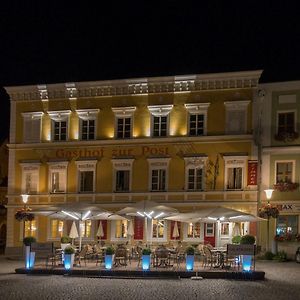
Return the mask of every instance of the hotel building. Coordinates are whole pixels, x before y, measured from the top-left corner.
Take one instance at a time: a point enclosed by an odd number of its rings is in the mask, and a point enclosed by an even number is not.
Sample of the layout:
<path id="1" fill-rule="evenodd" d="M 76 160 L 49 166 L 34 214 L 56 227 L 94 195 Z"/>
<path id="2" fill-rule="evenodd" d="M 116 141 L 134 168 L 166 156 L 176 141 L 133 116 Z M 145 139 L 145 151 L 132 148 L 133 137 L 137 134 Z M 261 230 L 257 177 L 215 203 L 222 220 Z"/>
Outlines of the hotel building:
<path id="1" fill-rule="evenodd" d="M 258 82 L 262 71 L 240 72 L 104 81 L 82 82 L 6 87 L 11 103 L 11 116 L 9 150 L 9 167 L 6 253 L 11 253 L 21 248 L 23 236 L 34 235 L 39 242 L 53 241 L 59 243 L 61 235 L 69 233 L 72 221 L 56 219 L 36 214 L 34 221 L 18 222 L 15 218 L 16 211 L 23 207 L 22 194 L 29 195 L 27 205 L 34 210 L 56 207 L 96 207 L 114 212 L 143 200 L 156 202 L 163 205 L 175 208 L 180 212 L 188 212 L 211 207 L 222 206 L 256 214 L 257 210 L 257 142 L 255 132 L 257 121 L 256 107 Z M 156 243 L 168 243 L 176 239 L 191 243 L 208 242 L 215 244 L 215 223 L 178 223 L 180 237 L 174 238 L 172 234 L 175 222 L 162 219 L 150 219 L 146 227 L 144 219 L 136 216 L 133 220 L 134 228 L 133 243 L 140 240 Z M 128 220 L 103 220 L 104 234 L 102 239 L 109 243 L 127 241 Z M 234 232 L 256 234 L 256 223 L 222 223 L 220 235 L 222 245 L 230 242 Z M 81 225 L 83 241 L 95 241 L 99 220 L 86 219 Z"/>

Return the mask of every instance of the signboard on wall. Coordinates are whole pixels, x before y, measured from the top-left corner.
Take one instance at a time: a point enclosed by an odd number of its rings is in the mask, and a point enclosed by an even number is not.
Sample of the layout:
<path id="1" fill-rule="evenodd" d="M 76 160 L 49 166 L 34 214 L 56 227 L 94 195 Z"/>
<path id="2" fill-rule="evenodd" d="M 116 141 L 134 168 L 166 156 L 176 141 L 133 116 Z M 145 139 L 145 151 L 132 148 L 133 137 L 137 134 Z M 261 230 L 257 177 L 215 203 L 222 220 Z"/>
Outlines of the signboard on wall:
<path id="1" fill-rule="evenodd" d="M 134 239 L 137 240 L 143 240 L 144 221 L 144 218 L 140 217 L 135 217 L 134 220 Z"/>
<path id="2" fill-rule="evenodd" d="M 248 163 L 248 176 L 247 185 L 257 185 L 257 170 L 258 162 L 255 160 L 249 160 Z"/>

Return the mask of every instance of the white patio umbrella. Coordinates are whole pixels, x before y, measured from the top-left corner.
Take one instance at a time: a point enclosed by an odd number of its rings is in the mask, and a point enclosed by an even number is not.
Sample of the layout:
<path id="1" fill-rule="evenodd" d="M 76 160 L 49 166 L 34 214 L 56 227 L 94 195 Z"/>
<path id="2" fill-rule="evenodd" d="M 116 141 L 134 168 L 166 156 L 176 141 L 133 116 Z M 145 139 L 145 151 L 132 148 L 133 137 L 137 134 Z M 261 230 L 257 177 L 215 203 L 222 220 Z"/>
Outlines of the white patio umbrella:
<path id="1" fill-rule="evenodd" d="M 103 236 L 104 238 L 104 233 L 102 221 L 100 220 L 98 229 L 96 235 L 98 237 L 100 237 L 100 241 Z"/>
<path id="2" fill-rule="evenodd" d="M 73 221 L 69 234 L 69 236 L 72 240 L 72 244 L 73 246 L 74 239 L 79 237 L 79 236 L 76 224 L 75 225 L 75 221 Z"/>
<path id="3" fill-rule="evenodd" d="M 127 235 L 132 236 L 134 235 L 133 221 L 131 219 L 129 222 L 127 233 Z"/>
<path id="4" fill-rule="evenodd" d="M 177 239 L 180 235 L 177 222 L 176 220 L 174 226 L 173 230 L 172 237 L 176 239 L 176 237 Z"/>

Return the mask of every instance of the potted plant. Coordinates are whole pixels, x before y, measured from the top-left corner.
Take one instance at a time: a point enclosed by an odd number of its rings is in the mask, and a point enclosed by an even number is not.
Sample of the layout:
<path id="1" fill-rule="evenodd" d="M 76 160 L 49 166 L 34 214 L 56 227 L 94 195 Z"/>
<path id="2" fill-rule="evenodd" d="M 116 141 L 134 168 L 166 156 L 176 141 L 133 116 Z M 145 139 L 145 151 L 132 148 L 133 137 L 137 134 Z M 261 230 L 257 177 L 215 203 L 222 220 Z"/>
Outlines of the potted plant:
<path id="1" fill-rule="evenodd" d="M 252 266 L 252 256 L 254 255 L 243 255 L 242 258 L 242 265 L 243 271 L 250 271 Z M 245 235 L 241 237 L 240 244 L 243 245 L 254 245 L 256 240 L 255 241 L 255 237 L 251 235 Z M 254 250 L 253 251 L 254 253 Z"/>
<path id="2" fill-rule="evenodd" d="M 144 248 L 142 251 L 142 269 L 145 270 L 150 270 L 151 260 L 151 249 L 149 248 Z"/>
<path id="3" fill-rule="evenodd" d="M 71 239 L 67 236 L 62 236 L 61 239 L 61 249 L 64 250 L 65 250 L 65 248 L 71 245 Z"/>
<path id="4" fill-rule="evenodd" d="M 232 239 L 232 243 L 235 244 L 240 244 L 241 238 L 241 236 L 239 235 L 235 235 L 237 236 L 233 236 Z"/>
<path id="5" fill-rule="evenodd" d="M 66 270 L 69 270 L 73 268 L 75 253 L 75 249 L 71 246 L 67 246 L 64 250 L 64 266 Z"/>
<path id="6" fill-rule="evenodd" d="M 187 271 L 192 271 L 194 267 L 194 260 L 195 248 L 191 246 L 188 246 L 186 249 L 186 267 Z"/>
<path id="7" fill-rule="evenodd" d="M 105 253 L 105 268 L 109 270 L 112 268 L 113 262 L 113 258 L 115 251 L 115 249 L 111 246 L 110 246 L 106 248 Z"/>
<path id="8" fill-rule="evenodd" d="M 31 252 L 31 244 L 36 242 L 36 238 L 32 236 L 27 236 L 29 237 L 24 237 L 23 242 L 23 243 L 25 246 L 25 267 L 26 269 L 30 269 L 33 268 L 35 261 L 35 252 Z"/>

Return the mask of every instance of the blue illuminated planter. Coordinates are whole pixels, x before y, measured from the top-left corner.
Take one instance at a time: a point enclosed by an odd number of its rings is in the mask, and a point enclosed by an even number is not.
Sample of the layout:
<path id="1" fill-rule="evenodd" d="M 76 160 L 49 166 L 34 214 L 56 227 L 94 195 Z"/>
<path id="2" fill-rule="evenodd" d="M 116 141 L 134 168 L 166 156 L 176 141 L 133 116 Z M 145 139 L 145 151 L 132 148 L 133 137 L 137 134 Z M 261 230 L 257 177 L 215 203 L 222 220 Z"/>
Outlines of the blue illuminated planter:
<path id="1" fill-rule="evenodd" d="M 64 254 L 64 267 L 67 271 L 68 270 L 72 269 L 74 264 L 74 260 L 75 254 Z"/>
<path id="2" fill-rule="evenodd" d="M 146 271 L 149 270 L 150 270 L 151 260 L 151 255 L 142 255 L 142 269 Z"/>
<path id="3" fill-rule="evenodd" d="M 113 265 L 113 255 L 106 254 L 105 257 L 105 267 L 107 270 L 111 270 Z"/>
<path id="4" fill-rule="evenodd" d="M 188 271 L 192 271 L 194 267 L 194 255 L 186 255 L 186 270 Z"/>
<path id="5" fill-rule="evenodd" d="M 30 246 L 26 246 L 25 251 L 25 268 L 28 269 L 32 269 L 34 267 L 35 259 L 35 252 L 31 252 L 30 250 L 31 248 Z"/>
<path id="6" fill-rule="evenodd" d="M 243 255 L 242 258 L 242 267 L 243 271 L 251 271 L 252 267 L 252 256 L 250 255 Z"/>

